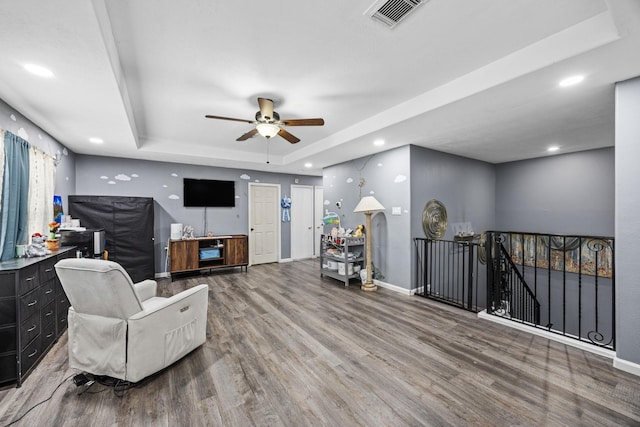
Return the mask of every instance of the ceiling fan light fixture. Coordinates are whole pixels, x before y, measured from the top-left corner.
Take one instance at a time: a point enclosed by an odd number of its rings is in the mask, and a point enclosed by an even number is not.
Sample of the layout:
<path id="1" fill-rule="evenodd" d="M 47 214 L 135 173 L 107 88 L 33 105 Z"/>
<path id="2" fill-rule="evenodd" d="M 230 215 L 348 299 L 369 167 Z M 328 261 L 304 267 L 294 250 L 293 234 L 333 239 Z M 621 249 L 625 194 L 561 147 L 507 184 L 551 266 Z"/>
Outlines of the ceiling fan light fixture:
<path id="1" fill-rule="evenodd" d="M 276 135 L 277 135 L 280 130 L 279 126 L 269 123 L 259 123 L 256 127 L 257 131 L 264 137 L 268 139 Z"/>

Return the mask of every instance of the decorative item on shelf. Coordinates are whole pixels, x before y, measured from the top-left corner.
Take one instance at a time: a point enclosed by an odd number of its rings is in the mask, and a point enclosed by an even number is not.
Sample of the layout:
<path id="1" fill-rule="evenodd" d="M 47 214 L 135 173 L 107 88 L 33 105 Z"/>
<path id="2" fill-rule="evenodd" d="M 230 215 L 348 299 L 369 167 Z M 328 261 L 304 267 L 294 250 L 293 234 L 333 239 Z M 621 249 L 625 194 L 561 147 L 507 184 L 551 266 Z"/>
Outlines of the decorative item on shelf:
<path id="1" fill-rule="evenodd" d="M 424 232 L 427 238 L 432 239 L 441 239 L 445 235 L 448 226 L 447 213 L 445 206 L 439 201 L 435 199 L 432 199 L 427 202 L 423 211 L 422 218 L 422 223 Z"/>
<path id="2" fill-rule="evenodd" d="M 356 213 L 361 212 L 365 213 L 366 223 L 365 229 L 367 234 L 366 239 L 366 279 L 360 288 L 365 291 L 374 291 L 378 288 L 373 283 L 372 254 L 371 246 L 372 244 L 371 221 L 372 212 L 383 210 L 386 208 L 372 196 L 365 196 L 360 201 L 354 210 Z"/>
<path id="3" fill-rule="evenodd" d="M 59 239 L 47 239 L 46 242 L 47 249 L 51 251 L 57 251 L 59 248 Z"/>
<path id="4" fill-rule="evenodd" d="M 183 232 L 182 239 L 194 239 L 194 230 L 193 226 L 187 225 L 185 226 L 184 227 Z"/>
<path id="5" fill-rule="evenodd" d="M 291 221 L 290 212 L 290 210 L 292 202 L 291 198 L 286 195 L 281 199 L 282 215 L 282 222 L 287 222 Z"/>
<path id="6" fill-rule="evenodd" d="M 56 238 L 56 233 L 59 227 L 60 227 L 60 223 L 53 221 L 48 224 L 49 230 L 49 240 L 55 240 Z"/>
<path id="7" fill-rule="evenodd" d="M 362 224 L 358 224 L 355 231 L 352 235 L 354 237 L 362 237 L 364 233 L 364 225 Z"/>
<path id="8" fill-rule="evenodd" d="M 25 257 L 36 257 L 45 256 L 51 252 L 47 249 L 46 237 L 39 233 L 34 233 L 32 236 L 31 244 L 26 247 L 25 252 Z"/>

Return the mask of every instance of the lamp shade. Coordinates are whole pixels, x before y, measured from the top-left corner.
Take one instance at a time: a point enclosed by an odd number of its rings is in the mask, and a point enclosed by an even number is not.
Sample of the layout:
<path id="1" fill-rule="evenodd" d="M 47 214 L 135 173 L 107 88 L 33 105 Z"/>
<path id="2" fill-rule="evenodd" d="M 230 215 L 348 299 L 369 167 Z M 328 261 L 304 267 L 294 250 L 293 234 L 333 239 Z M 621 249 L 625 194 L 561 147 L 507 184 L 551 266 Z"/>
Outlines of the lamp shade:
<path id="1" fill-rule="evenodd" d="M 383 205 L 379 202 L 372 196 L 364 196 L 360 201 L 355 208 L 353 212 L 370 212 L 377 211 L 385 209 Z"/>
<path id="2" fill-rule="evenodd" d="M 256 126 L 257 131 L 263 136 L 266 138 L 270 138 L 276 135 L 280 130 L 280 128 L 276 125 L 269 123 L 261 123 Z"/>

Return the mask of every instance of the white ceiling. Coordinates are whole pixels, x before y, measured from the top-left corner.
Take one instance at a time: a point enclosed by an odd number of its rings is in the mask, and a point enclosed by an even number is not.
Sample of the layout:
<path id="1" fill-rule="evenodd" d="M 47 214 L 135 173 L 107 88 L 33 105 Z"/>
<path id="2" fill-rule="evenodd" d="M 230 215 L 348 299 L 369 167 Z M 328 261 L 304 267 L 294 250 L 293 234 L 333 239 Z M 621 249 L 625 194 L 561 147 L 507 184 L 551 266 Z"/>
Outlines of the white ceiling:
<path id="1" fill-rule="evenodd" d="M 549 145 L 559 145 L 562 153 L 614 145 L 614 83 L 640 75 L 640 2 L 636 0 L 429 0 L 392 30 L 364 15 L 373 0 L 304 2 L 293 0 L 254 2 L 202 0 L 18 0 L 0 2 L 0 97 L 76 153 L 156 160 L 320 176 L 321 168 L 400 145 L 413 144 L 494 163 L 544 156 Z M 278 136 L 268 141 L 258 135 L 242 143 L 234 140 L 252 128 L 248 123 L 205 119 L 206 114 L 253 120 L 259 96 L 273 99 L 282 119 L 324 117 L 324 127 L 288 127 L 302 141 L 294 146 Z M 24 63 L 36 63 L 52 70 L 55 77 L 46 79 L 28 74 L 23 68 Z M 583 74 L 586 80 L 576 87 L 558 88 L 558 80 L 573 74 Z M 94 135 L 106 141 L 98 146 L 87 141 Z M 382 138 L 387 144 L 374 148 L 372 141 Z M 305 161 L 314 163 L 310 170 L 303 167 Z"/>

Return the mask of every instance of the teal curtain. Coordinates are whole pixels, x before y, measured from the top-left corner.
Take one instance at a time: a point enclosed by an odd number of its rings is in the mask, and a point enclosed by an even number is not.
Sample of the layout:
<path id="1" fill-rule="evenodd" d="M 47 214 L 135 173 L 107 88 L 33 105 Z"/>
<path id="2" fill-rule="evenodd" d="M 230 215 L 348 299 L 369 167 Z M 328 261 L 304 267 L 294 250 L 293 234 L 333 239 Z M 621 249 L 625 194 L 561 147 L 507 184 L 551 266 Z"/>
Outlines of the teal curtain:
<path id="1" fill-rule="evenodd" d="M 30 241 L 27 230 L 28 212 L 29 174 L 29 143 L 13 133 L 5 131 L 4 136 L 5 162 L 2 193 L 0 240 L 0 261 L 15 258 L 15 248 L 17 244 L 26 244 Z"/>

